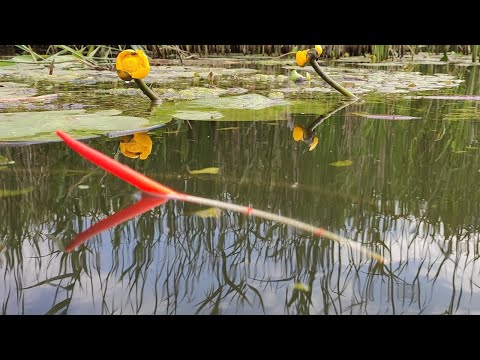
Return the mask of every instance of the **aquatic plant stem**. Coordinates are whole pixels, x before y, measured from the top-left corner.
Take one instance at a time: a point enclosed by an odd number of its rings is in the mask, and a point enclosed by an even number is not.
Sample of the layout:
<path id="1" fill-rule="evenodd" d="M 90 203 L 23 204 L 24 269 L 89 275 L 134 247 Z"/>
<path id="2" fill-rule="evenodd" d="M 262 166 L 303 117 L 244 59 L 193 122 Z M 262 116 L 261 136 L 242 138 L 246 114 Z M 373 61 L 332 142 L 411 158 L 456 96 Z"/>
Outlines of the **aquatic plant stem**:
<path id="1" fill-rule="evenodd" d="M 145 95 L 149 97 L 152 102 L 160 102 L 161 100 L 157 94 L 151 89 L 150 89 L 142 79 L 134 79 L 134 80 L 137 85 L 142 91 Z"/>
<path id="2" fill-rule="evenodd" d="M 324 72 L 321 68 L 316 60 L 317 59 L 311 59 L 310 62 L 311 65 L 320 77 L 325 81 L 331 86 L 338 91 L 343 95 L 353 99 L 357 97 L 350 92 L 339 84 Z"/>
<path id="3" fill-rule="evenodd" d="M 250 216 L 256 216 L 267 220 L 271 220 L 291 226 L 307 232 L 317 236 L 326 238 L 346 245 L 353 249 L 355 249 L 368 256 L 377 260 L 382 263 L 388 262 L 383 256 L 367 249 L 359 243 L 336 234 L 322 228 L 313 226 L 294 219 L 244 206 L 229 203 L 211 199 L 194 196 L 175 191 L 149 178 L 142 174 L 75 139 L 58 129 L 56 134 L 70 147 L 75 151 L 91 162 L 150 195 L 167 199 L 184 201 L 238 212 Z"/>

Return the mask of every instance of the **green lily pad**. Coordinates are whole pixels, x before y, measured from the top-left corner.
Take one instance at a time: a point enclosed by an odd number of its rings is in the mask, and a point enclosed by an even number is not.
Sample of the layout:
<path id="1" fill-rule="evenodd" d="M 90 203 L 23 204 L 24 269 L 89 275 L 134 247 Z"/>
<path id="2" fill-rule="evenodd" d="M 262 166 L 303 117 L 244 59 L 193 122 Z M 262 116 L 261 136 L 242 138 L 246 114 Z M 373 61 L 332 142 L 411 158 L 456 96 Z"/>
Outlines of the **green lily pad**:
<path id="1" fill-rule="evenodd" d="M 199 99 L 191 102 L 193 106 L 203 106 L 210 107 L 218 109 L 237 109 L 258 110 L 263 109 L 274 106 L 280 106 L 285 105 L 288 103 L 282 99 L 276 99 L 274 100 L 264 96 L 257 94 L 246 94 L 242 95 L 226 97 Z"/>
<path id="2" fill-rule="evenodd" d="M 269 121 L 286 120 L 289 114 L 302 114 L 321 115 L 334 108 L 334 104 L 331 104 L 333 98 L 327 98 L 313 102 L 297 100 L 293 101 L 282 99 L 273 99 L 257 94 L 246 94 L 242 95 L 219 97 L 202 98 L 194 100 L 174 103 L 167 102 L 158 107 L 154 110 L 152 118 L 154 118 L 158 121 L 165 122 L 175 119 L 180 120 L 189 120 L 210 121 L 214 120 L 227 121 Z"/>
<path id="3" fill-rule="evenodd" d="M 200 111 L 180 111 L 173 114 L 172 118 L 176 120 L 192 120 L 190 121 L 201 120 L 205 121 L 212 120 L 217 120 L 222 118 L 223 117 L 222 113 L 218 112 Z"/>
<path id="4" fill-rule="evenodd" d="M 5 141 L 18 141 L 33 140 L 37 141 L 54 140 L 59 140 L 54 131 L 61 129 L 77 137 L 86 137 L 131 129 L 139 130 L 148 127 L 162 124 L 157 119 L 152 120 L 140 117 L 126 116 L 119 115 L 121 112 L 117 110 L 108 110 L 91 113 L 86 113 L 84 109 L 74 110 L 50 111 L 34 112 L 0 113 L 0 140 Z"/>
<path id="5" fill-rule="evenodd" d="M 19 55 L 11 58 L 8 60 L 17 63 L 28 63 L 35 62 L 34 58 L 30 55 Z"/>

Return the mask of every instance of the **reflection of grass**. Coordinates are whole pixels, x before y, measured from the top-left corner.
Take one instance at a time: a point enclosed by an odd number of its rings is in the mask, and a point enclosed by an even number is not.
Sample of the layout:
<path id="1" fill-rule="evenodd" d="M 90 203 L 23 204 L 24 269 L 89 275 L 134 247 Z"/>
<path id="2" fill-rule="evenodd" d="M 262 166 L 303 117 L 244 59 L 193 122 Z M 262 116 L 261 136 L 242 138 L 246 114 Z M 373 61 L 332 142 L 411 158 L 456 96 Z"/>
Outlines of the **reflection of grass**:
<path id="1" fill-rule="evenodd" d="M 328 224 L 330 230 L 341 233 L 383 252 L 395 261 L 381 268 L 329 242 L 316 243 L 309 236 L 285 226 L 226 212 L 220 218 L 201 218 L 187 215 L 199 209 L 193 205 L 171 202 L 95 238 L 72 254 L 59 252 L 79 231 L 132 203 L 132 188 L 101 172 L 84 179 L 91 189 L 82 192 L 74 187 L 93 167 L 64 150 L 62 144 L 0 149 L 0 154 L 15 161 L 15 165 L 0 172 L 3 189 L 35 188 L 31 193 L 2 199 L 0 226 L 5 258 L 1 297 L 3 313 L 91 312 L 108 314 L 133 313 L 179 314 L 184 313 L 281 313 L 304 314 L 465 312 L 474 293 L 477 269 L 480 195 L 475 191 L 480 175 L 478 148 L 455 154 L 478 143 L 478 123 L 465 121 L 444 121 L 445 116 L 472 105 L 441 100 L 397 98 L 352 105 L 355 109 L 373 114 L 398 114 L 421 117 L 419 121 L 399 122 L 359 119 L 342 110 L 316 129 L 320 142 L 314 153 L 303 153 L 291 139 L 291 134 L 283 122 L 274 127 L 261 123 L 245 123 L 236 131 L 216 131 L 217 127 L 239 127 L 238 123 L 195 123 L 185 131 L 156 137 L 153 154 L 143 163 L 128 159 L 121 160 L 142 172 L 181 191 L 246 204 L 316 224 Z M 213 177 L 187 177 L 186 164 L 193 170 L 215 165 L 223 170 Z M 119 144 L 113 141 L 94 140 L 93 144 L 105 153 L 114 154 Z M 352 159 L 352 166 L 335 169 L 327 164 L 340 159 Z M 449 300 L 435 298 L 434 286 L 447 287 Z M 294 290 L 294 283 L 308 284 L 310 292 Z M 31 303 L 39 293 L 43 299 L 35 309 Z M 457 276 L 455 282 L 446 282 L 447 277 Z"/>

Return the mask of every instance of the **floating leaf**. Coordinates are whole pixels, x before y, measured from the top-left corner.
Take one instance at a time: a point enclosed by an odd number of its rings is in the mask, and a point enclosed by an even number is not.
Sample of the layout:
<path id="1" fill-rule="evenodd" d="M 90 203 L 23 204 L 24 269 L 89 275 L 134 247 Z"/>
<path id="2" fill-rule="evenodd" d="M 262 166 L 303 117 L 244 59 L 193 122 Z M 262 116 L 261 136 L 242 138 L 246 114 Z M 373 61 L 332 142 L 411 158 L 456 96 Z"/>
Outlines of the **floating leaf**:
<path id="1" fill-rule="evenodd" d="M 191 121 L 198 120 L 216 120 L 222 118 L 223 116 L 222 114 L 218 112 L 198 111 L 180 111 L 180 112 L 173 113 L 172 118 L 176 120 L 193 120 Z"/>
<path id="2" fill-rule="evenodd" d="M 189 173 L 193 175 L 206 174 L 210 174 L 215 175 L 219 173 L 220 169 L 217 167 L 207 167 L 209 168 L 205 168 L 197 170 L 193 170 L 187 169 Z"/>
<path id="3" fill-rule="evenodd" d="M 218 208 L 213 207 L 207 209 L 196 211 L 194 214 L 202 218 L 208 218 L 213 217 L 215 218 L 220 216 L 222 212 L 222 210 Z"/>
<path id="4" fill-rule="evenodd" d="M 294 284 L 294 289 L 300 291 L 304 292 L 308 292 L 310 291 L 310 287 L 307 284 L 298 282 Z"/>
<path id="5" fill-rule="evenodd" d="M 78 185 L 78 189 L 85 190 L 90 188 L 90 186 L 88 185 Z"/>
<path id="6" fill-rule="evenodd" d="M 221 128 L 215 129 L 218 131 L 236 130 L 240 129 L 240 127 L 224 127 L 226 128 Z"/>
<path id="7" fill-rule="evenodd" d="M 35 62 L 35 61 L 31 55 L 19 55 L 9 59 L 9 61 L 16 63 L 28 63 Z"/>
<path id="8" fill-rule="evenodd" d="M 28 187 L 28 188 L 17 190 L 10 190 L 0 189 L 0 198 L 5 197 L 16 196 L 23 195 L 29 193 L 33 191 L 33 187 Z"/>
<path id="9" fill-rule="evenodd" d="M 152 120 L 140 117 L 127 116 L 117 115 L 122 112 L 114 109 L 110 110 L 88 113 L 83 109 L 78 109 L 74 110 L 46 111 L 40 111 L 9 113 L 0 113 L 0 140 L 9 141 L 36 140 L 34 141 L 47 140 L 59 140 L 55 133 L 56 129 L 65 129 L 75 136 L 84 138 L 97 136 L 101 134 L 107 134 L 113 131 L 123 131 L 126 129 L 132 129 L 139 130 L 150 127 L 155 123 L 160 124 L 165 123 L 156 118 Z"/>
<path id="10" fill-rule="evenodd" d="M 351 166 L 353 162 L 350 160 L 341 160 L 343 161 L 338 161 L 330 163 L 329 165 L 337 167 Z"/>
<path id="11" fill-rule="evenodd" d="M 323 115 L 335 106 L 335 99 L 325 97 L 316 99 L 316 101 L 306 100 L 294 100 L 278 99 L 274 100 L 264 96 L 256 94 L 244 94 L 246 95 L 229 96 L 214 98 L 203 98 L 191 101 L 187 101 L 175 103 L 164 103 L 154 109 L 150 121 L 164 123 L 174 119 L 180 120 L 221 121 L 273 121 L 286 120 L 289 114 L 293 115 L 300 114 Z"/>
<path id="12" fill-rule="evenodd" d="M 211 107 L 217 109 L 243 109 L 256 110 L 263 109 L 275 106 L 284 105 L 288 103 L 282 99 L 270 99 L 267 97 L 257 94 L 244 94 L 242 95 L 230 96 L 199 99 L 192 101 L 192 105 L 198 105 L 207 107 Z"/>

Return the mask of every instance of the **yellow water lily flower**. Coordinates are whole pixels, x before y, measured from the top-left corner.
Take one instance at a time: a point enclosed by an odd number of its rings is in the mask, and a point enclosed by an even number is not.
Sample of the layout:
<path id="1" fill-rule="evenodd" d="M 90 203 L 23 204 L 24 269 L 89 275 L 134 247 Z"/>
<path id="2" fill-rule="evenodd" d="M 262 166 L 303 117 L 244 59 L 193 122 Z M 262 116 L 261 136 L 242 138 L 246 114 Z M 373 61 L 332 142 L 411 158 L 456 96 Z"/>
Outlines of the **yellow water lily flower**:
<path id="1" fill-rule="evenodd" d="M 309 57 L 308 59 L 307 54 L 308 50 L 303 50 L 301 51 L 297 51 L 296 56 L 296 62 L 298 66 L 303 67 L 309 62 Z"/>
<path id="2" fill-rule="evenodd" d="M 310 61 L 310 57 L 307 54 L 309 50 L 304 50 L 300 51 L 297 51 L 296 54 L 296 62 L 298 66 L 303 67 Z M 322 54 L 323 50 L 321 46 L 319 45 L 315 45 L 315 49 L 319 57 Z"/>
<path id="3" fill-rule="evenodd" d="M 317 146 L 318 142 L 318 136 L 315 135 L 312 142 L 309 146 L 309 151 L 311 151 Z"/>
<path id="4" fill-rule="evenodd" d="M 142 50 L 125 50 L 119 53 L 116 59 L 116 68 L 118 76 L 124 80 L 128 81 L 132 79 L 142 79 L 146 77 L 150 71 L 150 67 L 148 59 Z"/>
<path id="5" fill-rule="evenodd" d="M 301 126 L 296 125 L 293 130 L 293 138 L 295 141 L 299 141 L 304 139 L 305 131 Z"/>
<path id="6" fill-rule="evenodd" d="M 152 141 L 150 137 L 147 133 L 136 133 L 132 136 L 126 136 L 122 137 L 119 147 L 123 155 L 130 158 L 139 158 L 144 161 L 150 154 L 152 150 Z"/>

